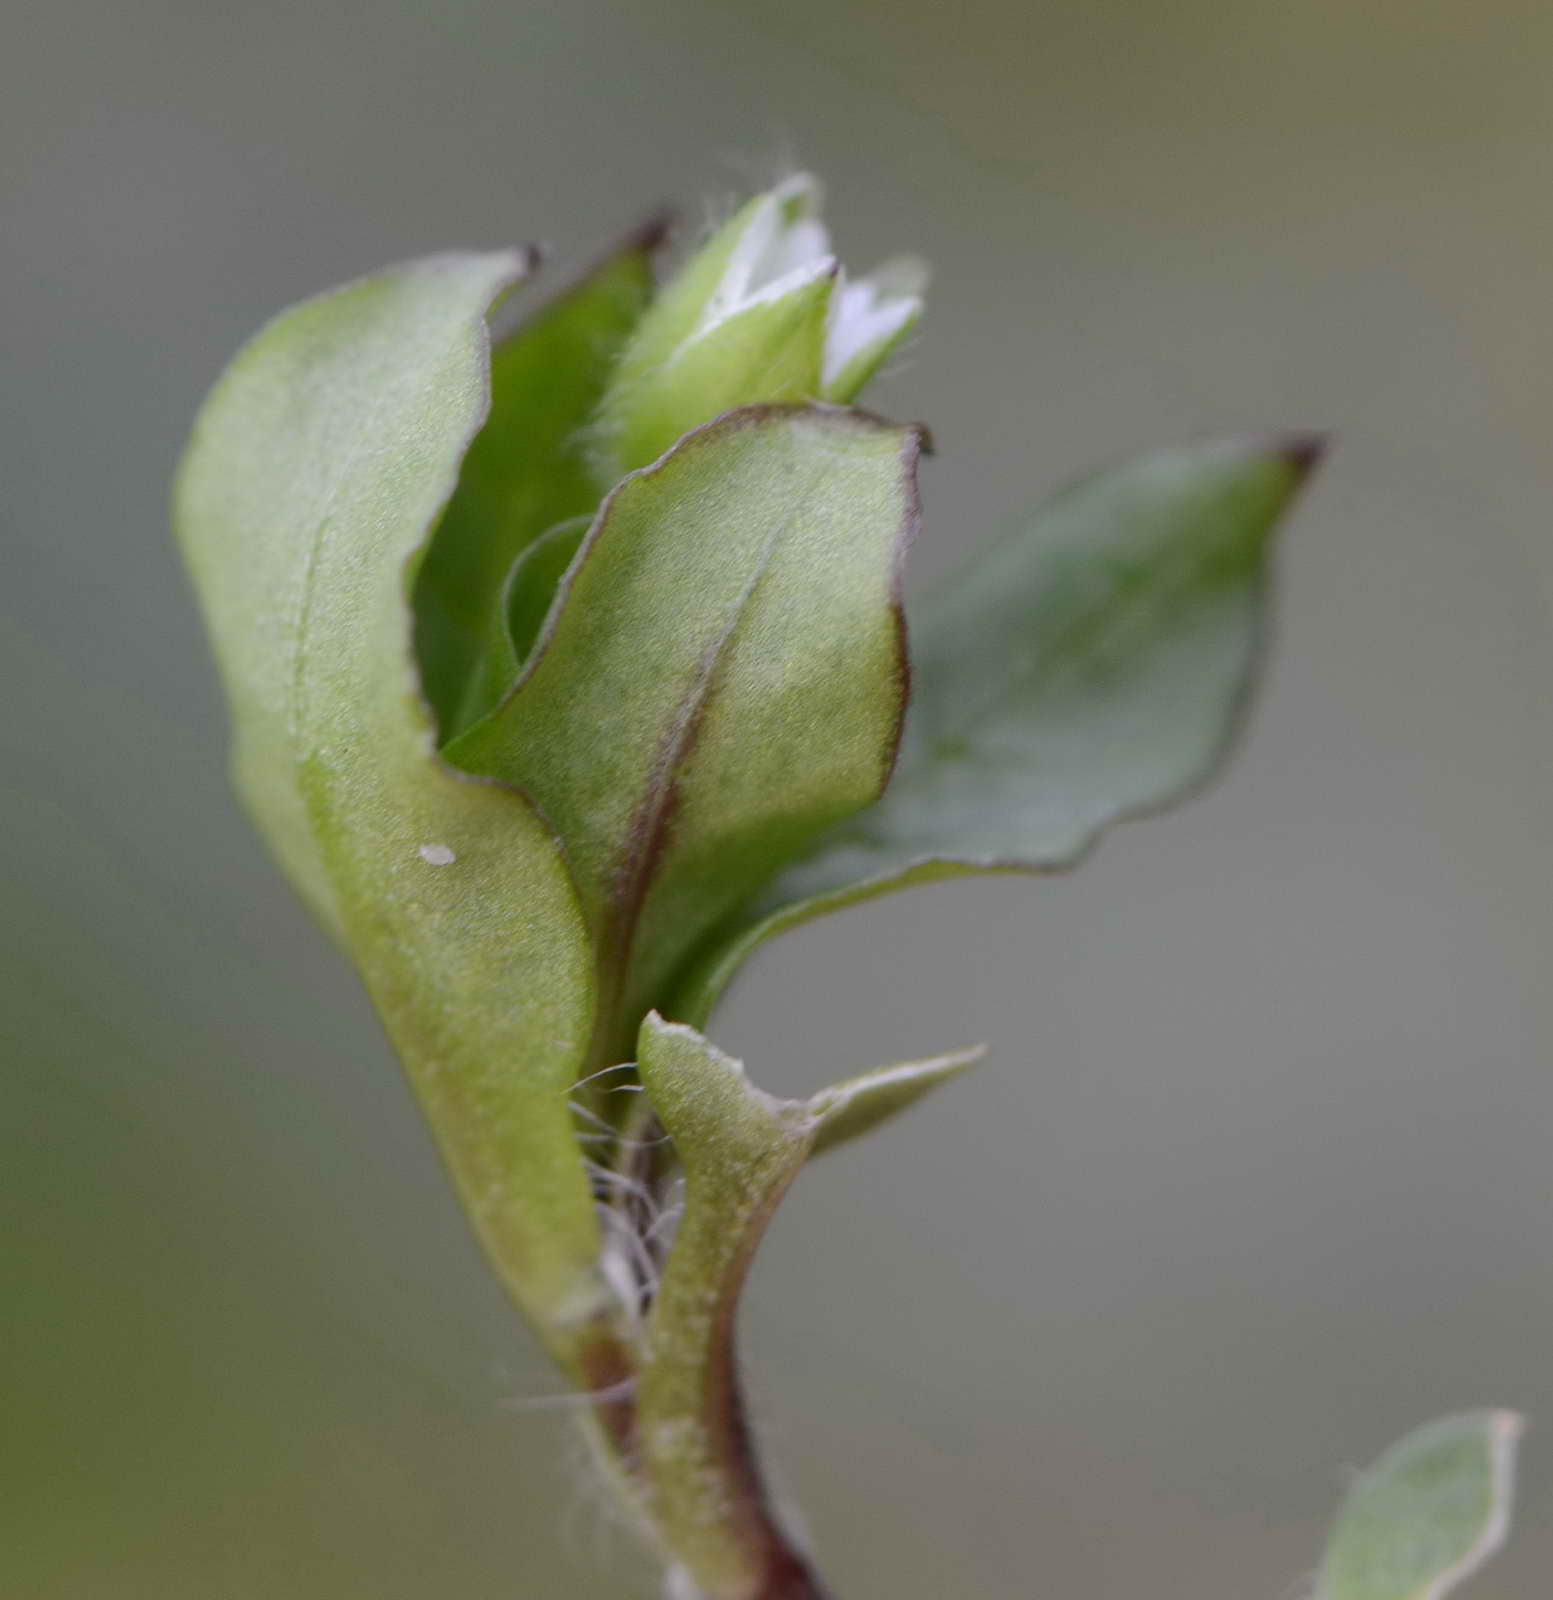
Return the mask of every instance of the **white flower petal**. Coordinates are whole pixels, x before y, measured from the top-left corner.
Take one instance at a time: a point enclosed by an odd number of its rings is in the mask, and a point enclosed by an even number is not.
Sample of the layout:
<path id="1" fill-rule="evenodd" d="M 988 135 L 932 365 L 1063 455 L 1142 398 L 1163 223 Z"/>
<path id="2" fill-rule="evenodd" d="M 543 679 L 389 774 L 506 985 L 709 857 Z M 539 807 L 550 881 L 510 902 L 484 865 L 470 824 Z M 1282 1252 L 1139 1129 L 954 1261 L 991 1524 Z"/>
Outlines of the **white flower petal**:
<path id="1" fill-rule="evenodd" d="M 868 277 L 840 285 L 832 301 L 831 319 L 827 334 L 823 379 L 829 391 L 856 362 L 872 356 L 882 360 L 923 311 L 922 291 L 926 282 L 926 269 L 918 262 L 904 258 L 880 268 Z"/>

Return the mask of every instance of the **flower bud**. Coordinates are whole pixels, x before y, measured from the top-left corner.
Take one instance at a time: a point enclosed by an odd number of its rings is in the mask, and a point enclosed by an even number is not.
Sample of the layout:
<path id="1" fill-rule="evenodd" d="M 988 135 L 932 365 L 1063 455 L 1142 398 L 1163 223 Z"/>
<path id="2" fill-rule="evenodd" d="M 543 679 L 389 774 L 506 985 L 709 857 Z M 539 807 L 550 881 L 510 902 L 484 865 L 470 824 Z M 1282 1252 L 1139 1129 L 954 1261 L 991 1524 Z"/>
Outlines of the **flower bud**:
<path id="1" fill-rule="evenodd" d="M 653 461 L 691 429 L 726 411 L 747 404 L 823 400 L 848 404 L 920 318 L 925 272 L 916 262 L 902 261 L 848 284 L 820 218 L 821 190 L 815 179 L 801 173 L 747 203 L 680 269 L 644 316 L 622 356 L 599 414 L 598 463 L 608 480 Z"/>

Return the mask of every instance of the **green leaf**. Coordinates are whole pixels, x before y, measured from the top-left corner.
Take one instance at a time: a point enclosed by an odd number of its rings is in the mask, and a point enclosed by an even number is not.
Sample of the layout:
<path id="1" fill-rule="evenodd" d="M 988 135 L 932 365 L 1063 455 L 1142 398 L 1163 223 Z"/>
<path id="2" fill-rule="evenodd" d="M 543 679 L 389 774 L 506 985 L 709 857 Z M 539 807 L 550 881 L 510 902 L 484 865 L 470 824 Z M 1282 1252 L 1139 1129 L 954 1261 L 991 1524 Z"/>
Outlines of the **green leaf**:
<path id="1" fill-rule="evenodd" d="M 742 1065 L 719 1051 L 693 1029 L 668 1023 L 653 1013 L 642 1024 L 637 1058 L 643 1082 L 683 1167 L 686 1181 L 685 1211 L 662 1277 L 643 1348 L 649 1352 L 638 1384 L 638 1428 L 644 1476 L 652 1487 L 653 1514 L 664 1542 L 707 1595 L 750 1594 L 776 1551 L 770 1508 L 748 1444 L 737 1384 L 735 1326 L 738 1302 L 756 1248 L 777 1205 L 809 1155 L 819 1123 L 809 1104 L 770 1097 L 750 1083 Z"/>
<path id="2" fill-rule="evenodd" d="M 178 481 L 175 516 L 222 669 L 235 728 L 237 781 L 258 823 L 301 889 L 349 947 L 415 1086 L 471 1215 L 508 1285 L 564 1358 L 576 1325 L 605 1302 L 597 1265 L 599 1231 L 565 1102 L 592 1029 L 591 953 L 580 908 L 556 842 L 523 796 L 449 773 L 438 761 L 413 674 L 405 574 L 446 504 L 489 404 L 487 310 L 525 271 L 521 254 L 445 255 L 389 270 L 287 311 L 238 356 L 203 408 Z"/>
<path id="3" fill-rule="evenodd" d="M 652 295 L 654 255 L 663 237 L 664 223 L 655 221 L 636 234 L 578 283 L 519 325 L 492 352 L 492 413 L 466 457 L 456 491 L 425 553 L 415 580 L 416 642 L 424 689 L 445 740 L 489 710 L 514 681 L 502 597 L 516 558 L 539 536 L 562 519 L 593 513 L 608 485 L 598 482 L 590 458 L 588 429 L 618 355 Z"/>
<path id="4" fill-rule="evenodd" d="M 637 1054 L 640 1075 L 657 1118 L 670 1137 L 685 1178 L 684 1214 L 665 1265 L 642 1346 L 647 1355 L 637 1388 L 637 1434 L 655 1522 L 700 1593 L 719 1596 L 749 1594 L 782 1563 L 798 1559 L 775 1516 L 748 1442 L 737 1382 L 735 1325 L 740 1296 L 757 1247 L 779 1203 L 809 1157 L 868 1132 L 981 1058 L 980 1048 L 869 1072 L 801 1101 L 775 1098 L 751 1083 L 743 1065 L 719 1051 L 695 1028 L 666 1022 L 654 1011 L 641 1025 Z"/>
<path id="5" fill-rule="evenodd" d="M 615 1040 L 598 1051 L 599 1061 L 630 1059 L 637 1022 L 695 942 L 827 827 L 878 797 L 898 734 L 904 676 L 896 584 L 900 549 L 915 524 L 918 433 L 855 414 L 820 408 L 752 408 L 717 420 L 688 437 L 657 466 L 624 480 L 602 508 L 514 695 L 445 752 L 462 770 L 499 779 L 529 793 L 563 840 L 598 945 Z"/>
<path id="6" fill-rule="evenodd" d="M 1351 1488 L 1330 1539 L 1317 1588 L 1317 1600 L 1439 1600 L 1480 1568 L 1500 1548 L 1507 1533 L 1513 1496 L 1515 1453 L 1522 1420 L 1507 1411 L 1481 1411 L 1452 1416 L 1422 1427 L 1393 1447 Z"/>
<path id="7" fill-rule="evenodd" d="M 1314 440 L 1219 443 L 1148 455 L 1077 486 L 925 604 L 913 620 L 913 701 L 896 773 L 881 804 L 834 829 L 813 856 L 784 873 L 749 916 L 713 942 L 675 1004 L 678 1014 L 703 1020 L 742 961 L 766 938 L 818 915 L 915 883 L 970 872 L 1045 872 L 1071 867 L 1113 822 L 1154 812 L 1194 792 L 1217 767 L 1240 721 L 1260 660 L 1271 535 L 1319 453 Z"/>
<path id="8" fill-rule="evenodd" d="M 919 1100 L 982 1060 L 987 1047 L 976 1046 L 934 1057 L 876 1068 L 820 1092 L 807 1103 L 819 1120 L 813 1150 L 817 1155 L 863 1136 L 913 1106 Z"/>

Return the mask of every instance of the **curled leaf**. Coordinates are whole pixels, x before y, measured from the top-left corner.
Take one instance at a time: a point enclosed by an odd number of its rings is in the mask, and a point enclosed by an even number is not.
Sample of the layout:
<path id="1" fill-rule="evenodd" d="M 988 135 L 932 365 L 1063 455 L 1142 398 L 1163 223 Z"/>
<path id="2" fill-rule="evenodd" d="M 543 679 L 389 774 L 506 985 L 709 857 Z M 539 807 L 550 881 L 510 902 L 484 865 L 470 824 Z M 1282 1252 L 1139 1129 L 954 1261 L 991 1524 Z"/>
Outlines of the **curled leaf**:
<path id="1" fill-rule="evenodd" d="M 592 961 L 583 915 L 554 837 L 522 795 L 450 773 L 437 758 L 413 671 L 405 575 L 446 506 L 489 403 L 487 312 L 526 270 L 521 253 L 440 256 L 383 272 L 285 312 L 242 351 L 203 407 L 177 484 L 176 522 L 205 612 L 232 709 L 237 782 L 261 829 L 299 888 L 350 950 L 418 1093 L 475 1225 L 506 1282 L 563 1360 L 570 1356 L 572 1332 L 603 1299 L 598 1230 L 564 1095 L 580 1071 L 593 1023 Z"/>

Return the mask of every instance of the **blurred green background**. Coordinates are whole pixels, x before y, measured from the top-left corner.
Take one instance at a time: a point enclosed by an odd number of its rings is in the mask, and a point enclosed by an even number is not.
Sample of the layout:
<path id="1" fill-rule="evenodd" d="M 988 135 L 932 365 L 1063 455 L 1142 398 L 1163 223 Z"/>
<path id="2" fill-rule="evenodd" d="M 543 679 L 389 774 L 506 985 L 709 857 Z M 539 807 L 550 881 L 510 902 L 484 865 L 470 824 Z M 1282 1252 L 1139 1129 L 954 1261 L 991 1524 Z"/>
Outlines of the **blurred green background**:
<path id="1" fill-rule="evenodd" d="M 827 176 L 842 247 L 857 265 L 910 245 L 938 269 L 928 327 L 877 403 L 936 428 L 916 578 L 932 577 L 1073 471 L 1141 445 L 1252 425 L 1329 425 L 1340 445 L 1292 532 L 1277 655 L 1261 718 L 1230 780 L 1177 817 L 1121 829 L 1075 879 L 943 885 L 806 930 L 762 960 L 718 1030 L 767 1086 L 794 1091 L 871 1062 L 989 1038 L 993 1063 L 911 1120 L 803 1180 L 752 1286 L 747 1346 L 770 1444 L 848 1600 L 1052 1595 L 1283 1600 L 1307 1573 L 1346 1473 L 1416 1421 L 1465 1404 L 1520 1405 L 1534 1420 L 1516 1542 L 1474 1591 L 1486 1600 L 1543 1597 L 1553 1561 L 1553 893 L 1549 697 L 1553 11 L 1539 3 L 971 0 L 518 0 L 12 1 L 0 54 L 0 515 L 5 547 L 0 785 L 4 1422 L 0 1427 L 0 1593 L 26 1600 L 466 1600 L 651 1594 L 581 1471 L 565 1414 L 513 1406 L 555 1386 L 482 1268 L 369 1011 L 348 974 L 290 901 L 226 794 L 215 680 L 165 527 L 166 484 L 193 408 L 235 345 L 283 303 L 392 258 L 538 237 L 575 262 L 666 197 L 690 218 L 798 160 Z"/>

